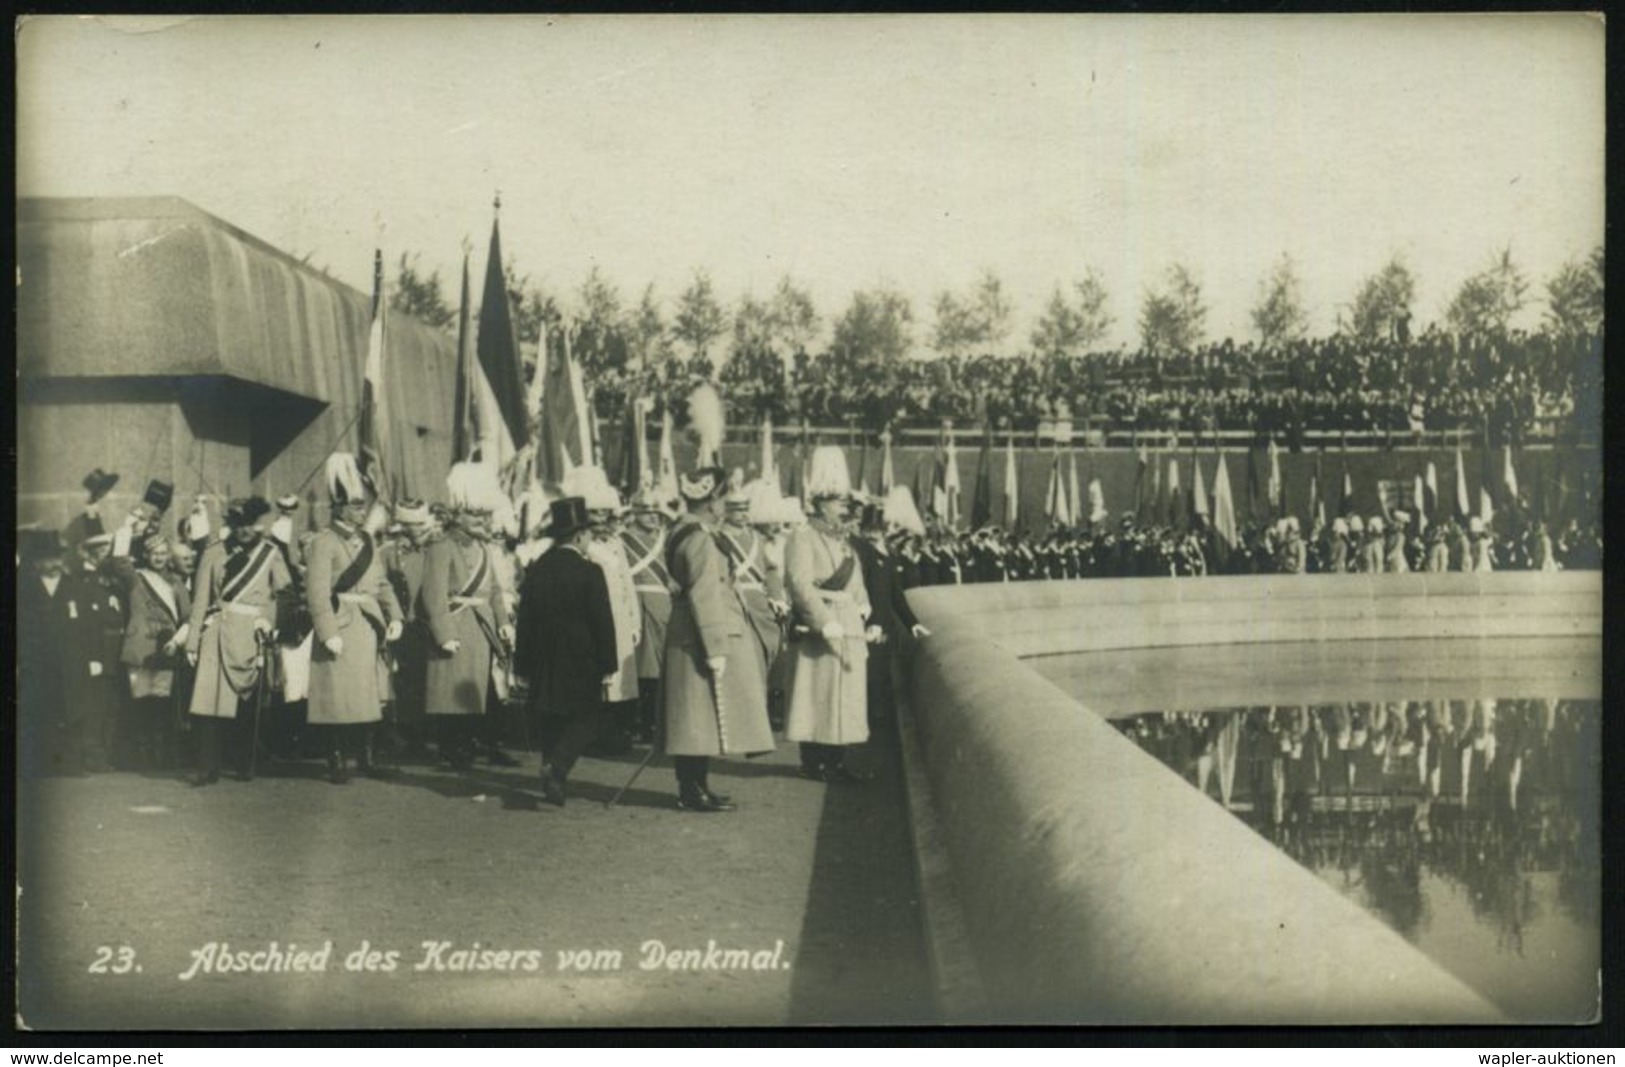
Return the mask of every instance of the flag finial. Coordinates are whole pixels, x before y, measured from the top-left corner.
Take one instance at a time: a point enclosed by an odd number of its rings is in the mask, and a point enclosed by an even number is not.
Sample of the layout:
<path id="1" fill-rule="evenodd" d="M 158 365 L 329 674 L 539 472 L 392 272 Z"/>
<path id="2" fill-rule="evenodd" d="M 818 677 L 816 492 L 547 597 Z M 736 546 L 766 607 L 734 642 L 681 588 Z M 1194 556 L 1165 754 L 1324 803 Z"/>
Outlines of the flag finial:
<path id="1" fill-rule="evenodd" d="M 500 189 L 494 192 L 493 207 L 494 212 L 499 213 L 501 208 L 501 198 Z"/>

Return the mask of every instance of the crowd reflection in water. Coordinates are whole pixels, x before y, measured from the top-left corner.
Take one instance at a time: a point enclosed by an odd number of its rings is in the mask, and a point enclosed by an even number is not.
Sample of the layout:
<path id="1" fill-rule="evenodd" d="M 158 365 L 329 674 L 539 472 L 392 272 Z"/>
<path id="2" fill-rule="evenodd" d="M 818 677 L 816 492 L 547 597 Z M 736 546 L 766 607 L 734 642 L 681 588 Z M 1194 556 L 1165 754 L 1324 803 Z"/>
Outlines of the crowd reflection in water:
<path id="1" fill-rule="evenodd" d="M 1530 877 L 1538 872 L 1555 875 L 1555 903 L 1572 921 L 1594 928 L 1599 923 L 1600 707 L 1597 701 L 1529 700 L 1445 700 L 1222 709 L 1197 712 L 1156 712 L 1115 721 L 1122 732 L 1309 869 L 1337 876 L 1400 933 L 1414 936 L 1429 907 L 1420 882 L 1426 871 L 1458 890 L 1479 922 L 1493 926 L 1499 950 L 1521 955 L 1523 933 L 1539 907 Z"/>

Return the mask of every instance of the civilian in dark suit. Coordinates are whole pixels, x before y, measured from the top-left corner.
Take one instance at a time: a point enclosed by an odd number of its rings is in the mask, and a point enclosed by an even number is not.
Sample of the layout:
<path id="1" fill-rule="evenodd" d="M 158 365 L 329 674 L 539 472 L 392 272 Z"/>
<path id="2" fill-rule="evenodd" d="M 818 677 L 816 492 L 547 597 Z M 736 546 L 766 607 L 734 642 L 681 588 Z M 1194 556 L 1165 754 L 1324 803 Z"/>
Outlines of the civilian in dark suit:
<path id="1" fill-rule="evenodd" d="M 562 807 L 565 801 L 564 784 L 579 755 L 594 741 L 604 718 L 604 686 L 618 670 L 616 635 L 606 578 L 601 568 L 587 557 L 584 544 L 590 533 L 590 521 L 583 497 L 568 497 L 552 502 L 549 536 L 555 545 L 528 568 L 521 590 L 514 668 L 529 684 L 530 709 L 561 720 L 558 739 L 541 768 L 541 784 L 548 801 Z"/>
<path id="2" fill-rule="evenodd" d="M 64 590 L 66 555 L 57 531 L 30 529 L 19 532 L 20 571 L 16 599 L 18 650 L 18 722 L 19 770 L 26 778 L 79 769 L 62 766 L 62 746 L 66 651 L 72 626 Z"/>
<path id="3" fill-rule="evenodd" d="M 64 575 L 57 595 L 67 612 L 65 643 L 61 650 L 63 691 L 60 709 L 63 746 L 60 764 L 69 773 L 109 771 L 122 692 L 118 678 L 124 630 L 124 608 L 119 590 L 104 572 L 112 542 L 111 534 L 102 533 L 88 538 L 78 546 L 77 566 Z"/>
<path id="4" fill-rule="evenodd" d="M 918 621 L 906 599 L 900 567 L 886 546 L 884 513 L 878 505 L 869 504 L 862 509 L 859 536 L 853 538 L 853 547 L 861 565 L 863 582 L 871 603 L 870 625 L 879 626 L 882 633 L 880 641 L 869 646 L 866 669 L 867 700 L 871 729 L 890 719 L 894 711 L 894 677 L 897 661 L 893 654 L 909 637 L 924 637 L 929 633 Z"/>

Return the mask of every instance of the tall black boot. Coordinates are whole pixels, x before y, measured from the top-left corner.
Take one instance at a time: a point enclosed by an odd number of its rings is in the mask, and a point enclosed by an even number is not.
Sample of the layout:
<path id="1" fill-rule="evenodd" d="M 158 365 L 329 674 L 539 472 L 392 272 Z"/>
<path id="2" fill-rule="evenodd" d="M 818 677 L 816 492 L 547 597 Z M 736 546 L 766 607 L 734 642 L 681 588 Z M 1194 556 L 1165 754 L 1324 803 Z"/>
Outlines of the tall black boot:
<path id="1" fill-rule="evenodd" d="M 731 805 L 724 806 L 715 801 L 704 787 L 708 771 L 708 757 L 680 756 L 674 758 L 679 789 L 678 806 L 680 810 L 698 813 L 713 813 L 732 810 Z"/>
<path id="2" fill-rule="evenodd" d="M 189 782 L 197 787 L 212 785 L 219 781 L 220 750 L 219 719 L 207 716 L 197 716 L 192 719 L 197 742 L 198 769 Z"/>
<path id="3" fill-rule="evenodd" d="M 733 810 L 735 806 L 731 802 L 730 795 L 716 792 L 711 789 L 709 782 L 709 761 L 707 760 L 705 766 L 700 775 L 700 790 L 718 810 Z"/>

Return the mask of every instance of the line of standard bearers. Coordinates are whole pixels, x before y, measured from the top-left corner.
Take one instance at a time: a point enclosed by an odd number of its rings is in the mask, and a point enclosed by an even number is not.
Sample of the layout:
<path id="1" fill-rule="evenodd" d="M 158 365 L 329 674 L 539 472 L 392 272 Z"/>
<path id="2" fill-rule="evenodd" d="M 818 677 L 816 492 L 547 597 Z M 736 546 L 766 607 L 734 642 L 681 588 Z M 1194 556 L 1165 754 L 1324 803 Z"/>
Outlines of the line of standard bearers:
<path id="1" fill-rule="evenodd" d="M 625 751 L 634 736 L 674 759 L 679 809 L 699 813 L 729 812 L 735 804 L 710 784 L 710 760 L 769 754 L 777 731 L 799 745 L 802 776 L 832 784 L 864 781 L 845 755 L 891 713 L 895 647 L 926 636 L 902 596 L 907 565 L 888 545 L 887 522 L 924 530 L 906 492 L 859 508 L 841 451 L 816 449 L 807 484 L 811 515 L 764 480 L 745 484 L 715 466 L 678 478 L 682 511 L 644 491 L 626 508 L 599 468 L 573 470 L 538 536 L 507 549 L 493 527 L 511 521 L 512 507 L 488 467 L 459 463 L 447 476 L 448 506 L 380 502 L 350 454 L 328 460 L 329 527 L 295 537 L 298 498 L 232 500 L 217 534 L 201 505 L 182 521 L 175 542 L 162 532 L 174 489 L 159 481 L 113 532 L 105 532 L 97 506 L 118 478 L 98 469 L 85 479 L 88 507 L 64 531 L 22 530 L 18 613 L 39 623 L 24 628 L 19 686 L 25 775 L 176 767 L 183 732 L 193 737 L 194 786 L 213 786 L 229 763 L 239 779 L 253 778 L 268 706 L 305 708 L 301 735 L 315 741 L 333 783 L 397 773 L 374 753 L 435 741 L 444 766 L 467 770 L 478 756 L 512 766 L 491 735 L 504 701 L 522 701 L 543 738 L 540 792 L 561 807 L 575 761 L 593 748 Z"/>
<path id="2" fill-rule="evenodd" d="M 232 500 L 218 536 L 201 507 L 184 520 L 176 541 L 161 533 L 173 488 L 157 481 L 113 534 L 104 531 L 97 506 L 118 478 L 98 469 L 85 478 L 88 506 L 62 532 L 26 529 L 19 536 L 19 697 L 25 774 L 175 766 L 182 729 L 194 738 L 199 784 L 216 783 L 229 754 L 240 776 L 251 776 L 259 731 L 256 702 L 281 712 L 304 705 L 302 740 L 318 742 L 333 781 L 349 781 L 350 767 L 380 775 L 375 748 L 420 755 L 431 738 L 450 767 L 513 763 L 496 744 L 501 708 L 518 686 L 548 743 L 544 792 L 557 803 L 578 755 L 656 739 L 675 760 L 684 810 L 725 810 L 729 802 L 709 787 L 708 758 L 770 751 L 775 727 L 800 744 L 804 774 L 838 782 L 857 777 L 842 757 L 889 708 L 896 651 L 920 632 L 901 591 L 918 585 L 1075 577 L 1226 573 L 1597 568 L 1601 542 L 1572 521 L 1553 539 L 1539 522 L 1493 534 L 1477 520 L 1428 524 L 1342 517 L 1302 538 L 1293 517 L 1249 530 L 1224 565 L 1210 568 L 1212 537 L 1123 519 L 1031 539 L 990 526 L 968 533 L 926 528 L 905 488 L 866 506 L 852 536 L 853 494 L 839 449 L 816 449 L 808 484 L 813 516 L 762 480 L 739 486 L 709 467 L 680 480 L 685 515 L 644 492 L 626 508 L 598 468 L 577 468 L 540 538 L 512 544 L 496 531 L 510 524 L 512 505 L 482 466 L 458 465 L 448 477 L 449 506 L 379 505 L 348 455 L 334 456 L 326 473 L 334 521 L 328 529 L 294 537 L 298 498 Z M 573 560 L 596 563 L 600 589 Z"/>

